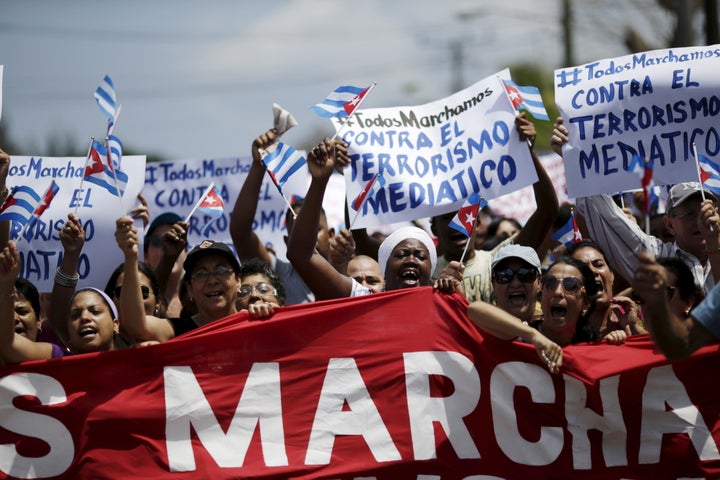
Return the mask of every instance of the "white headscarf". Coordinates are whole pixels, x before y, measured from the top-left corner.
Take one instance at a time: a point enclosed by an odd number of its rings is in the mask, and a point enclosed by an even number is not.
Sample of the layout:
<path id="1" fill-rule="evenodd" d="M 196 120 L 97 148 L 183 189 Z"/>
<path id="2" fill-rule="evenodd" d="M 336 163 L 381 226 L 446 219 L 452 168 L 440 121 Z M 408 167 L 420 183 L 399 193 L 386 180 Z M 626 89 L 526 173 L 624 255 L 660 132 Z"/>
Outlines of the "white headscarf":
<path id="1" fill-rule="evenodd" d="M 437 254 L 435 245 L 430 236 L 423 229 L 413 226 L 405 226 L 395 231 L 384 240 L 379 247 L 378 256 L 378 262 L 384 278 L 388 259 L 396 246 L 403 241 L 407 239 L 415 239 L 421 241 L 426 247 L 430 255 L 431 267 L 431 272 L 434 272 L 437 262 Z"/>

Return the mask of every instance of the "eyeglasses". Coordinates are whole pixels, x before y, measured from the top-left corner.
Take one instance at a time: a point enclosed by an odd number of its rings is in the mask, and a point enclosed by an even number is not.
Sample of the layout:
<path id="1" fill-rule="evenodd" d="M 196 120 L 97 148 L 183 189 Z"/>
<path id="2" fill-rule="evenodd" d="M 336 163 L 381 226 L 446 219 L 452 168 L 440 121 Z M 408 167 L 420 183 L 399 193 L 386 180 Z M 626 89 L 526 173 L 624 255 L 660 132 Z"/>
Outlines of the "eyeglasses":
<path id="1" fill-rule="evenodd" d="M 211 272 L 205 269 L 202 269 L 195 272 L 190 276 L 191 280 L 200 283 L 206 283 L 211 275 L 213 275 L 217 278 L 221 280 L 225 280 L 233 273 L 233 269 L 231 267 L 224 265 L 219 265 Z"/>
<path id="2" fill-rule="evenodd" d="M 253 286 L 251 285 L 244 285 L 239 289 L 238 294 L 239 298 L 245 298 L 251 295 L 252 292 L 255 291 L 261 296 L 277 296 L 277 291 L 272 285 L 262 282 L 260 282 Z"/>
<path id="3" fill-rule="evenodd" d="M 634 290 L 630 292 L 630 297 L 637 305 L 643 305 L 645 302 L 643 298 L 641 297 Z M 672 286 L 666 286 L 665 288 L 668 300 L 672 299 L 676 291 L 676 287 Z"/>
<path id="4" fill-rule="evenodd" d="M 554 291 L 561 282 L 561 284 L 565 293 L 572 294 L 578 293 L 583 285 L 582 280 L 576 277 L 565 277 L 561 279 L 553 276 L 545 276 L 541 278 L 541 283 L 544 288 L 549 291 Z"/>
<path id="5" fill-rule="evenodd" d="M 537 269 L 522 267 L 515 270 L 508 267 L 506 268 L 499 269 L 493 272 L 492 277 L 498 284 L 507 284 L 511 282 L 515 276 L 523 283 L 530 283 L 536 280 L 538 273 Z"/>
<path id="6" fill-rule="evenodd" d="M 163 244 L 163 237 L 158 235 L 152 235 L 148 237 L 148 243 L 152 246 L 157 247 L 161 247 Z"/>
<path id="7" fill-rule="evenodd" d="M 144 285 L 141 285 L 140 287 L 142 295 L 143 300 L 144 300 L 148 299 L 151 293 L 151 291 L 149 287 Z M 113 290 L 115 298 L 119 299 L 120 298 L 122 286 L 118 286 Z"/>

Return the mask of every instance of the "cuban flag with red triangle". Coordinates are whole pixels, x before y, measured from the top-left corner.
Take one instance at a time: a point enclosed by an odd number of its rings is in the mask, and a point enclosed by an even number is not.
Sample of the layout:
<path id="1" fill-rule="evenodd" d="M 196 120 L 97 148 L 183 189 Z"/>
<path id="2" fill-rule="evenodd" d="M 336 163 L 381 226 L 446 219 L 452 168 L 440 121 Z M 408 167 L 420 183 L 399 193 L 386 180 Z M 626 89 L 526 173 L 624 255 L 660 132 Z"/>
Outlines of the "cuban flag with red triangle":
<path id="1" fill-rule="evenodd" d="M 487 205 L 487 201 L 476 192 L 473 192 L 468 198 L 465 203 L 449 223 L 450 227 L 460 232 L 469 237 L 472 235 L 479 211 Z"/>

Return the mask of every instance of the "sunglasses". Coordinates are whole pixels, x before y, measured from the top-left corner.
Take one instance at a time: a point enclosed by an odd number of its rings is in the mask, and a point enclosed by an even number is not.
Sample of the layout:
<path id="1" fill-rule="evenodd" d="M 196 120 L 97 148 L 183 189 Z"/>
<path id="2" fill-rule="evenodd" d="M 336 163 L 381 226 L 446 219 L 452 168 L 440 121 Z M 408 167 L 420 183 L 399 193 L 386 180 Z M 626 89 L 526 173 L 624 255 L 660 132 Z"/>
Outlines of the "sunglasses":
<path id="1" fill-rule="evenodd" d="M 493 280 L 500 284 L 509 284 L 515 276 L 523 283 L 533 283 L 538 276 L 538 269 L 522 267 L 515 270 L 508 267 L 494 271 L 492 275 Z"/>
<path id="2" fill-rule="evenodd" d="M 260 296 L 277 296 L 277 291 L 273 286 L 263 282 L 261 282 L 253 286 L 251 285 L 244 285 L 239 289 L 238 294 L 239 298 L 244 298 L 250 296 L 254 289 Z"/>
<path id="3" fill-rule="evenodd" d="M 143 300 L 145 300 L 149 298 L 151 292 L 149 287 L 144 285 L 141 285 L 140 287 L 142 295 Z M 118 299 L 120 298 L 122 286 L 117 286 L 114 290 L 114 297 Z"/>
<path id="4" fill-rule="evenodd" d="M 564 292 L 570 294 L 575 294 L 579 292 L 583 285 L 582 280 L 576 277 L 565 277 L 561 279 L 554 276 L 544 276 L 541 280 L 541 284 L 543 288 L 549 291 L 553 291 L 557 288 L 558 284 L 562 284 Z"/>
<path id="5" fill-rule="evenodd" d="M 637 305 L 643 305 L 645 302 L 643 298 L 638 295 L 635 291 L 630 292 L 630 297 Z M 670 286 L 665 287 L 668 299 L 668 300 L 672 299 L 676 291 L 676 287 Z"/>

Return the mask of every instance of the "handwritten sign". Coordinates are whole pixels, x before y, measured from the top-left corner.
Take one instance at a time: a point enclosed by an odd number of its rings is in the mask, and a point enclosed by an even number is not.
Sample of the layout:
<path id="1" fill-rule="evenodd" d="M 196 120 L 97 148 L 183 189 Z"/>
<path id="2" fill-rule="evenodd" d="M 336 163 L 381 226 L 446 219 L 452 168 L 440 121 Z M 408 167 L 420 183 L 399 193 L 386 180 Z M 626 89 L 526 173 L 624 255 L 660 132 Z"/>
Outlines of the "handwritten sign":
<path id="1" fill-rule="evenodd" d="M 79 286 L 93 286 L 103 289 L 112 271 L 125 259 L 117 246 L 114 235 L 116 219 L 123 215 L 122 207 L 128 212 L 137 203 L 136 198 L 144 184 L 145 156 L 128 156 L 123 158 L 123 170 L 128 176 L 128 182 L 124 193 L 122 206 L 117 196 L 110 194 L 107 189 L 82 181 L 85 167 L 85 157 L 40 157 L 12 156 L 8 179 L 8 186 L 23 185 L 29 186 L 41 194 L 45 191 L 52 180 L 58 184 L 59 189 L 49 208 L 44 212 L 35 225 L 20 236 L 23 225 L 13 222 L 10 236 L 17 241 L 22 263 L 20 276 L 29 280 L 42 292 L 51 292 L 56 269 L 62 260 L 63 248 L 58 234 L 66 222 L 68 213 L 75 211 L 86 232 L 86 240 L 78 264 Z"/>
<path id="2" fill-rule="evenodd" d="M 220 191 L 224 204 L 224 213 L 210 228 L 206 236 L 200 231 L 203 226 L 215 217 L 197 211 L 190 220 L 190 230 L 188 234 L 188 241 L 190 248 L 207 238 L 233 245 L 229 230 L 230 216 L 238 195 L 252 164 L 252 157 L 192 160 L 188 161 L 170 161 L 151 163 L 146 166 L 144 195 L 147 200 L 152 218 L 164 212 L 173 212 L 185 218 L 196 204 L 210 183 L 214 182 Z M 258 200 L 253 229 L 263 242 L 272 246 L 280 257 L 284 257 L 286 248 L 283 238 L 286 232 L 285 221 L 286 203 L 268 176 L 266 175 Z M 288 199 L 294 194 L 304 196 L 310 176 L 306 170 L 293 175 L 283 189 Z"/>
<path id="3" fill-rule="evenodd" d="M 653 162 L 655 183 L 659 185 L 698 180 L 693 144 L 697 145 L 698 153 L 713 158 L 720 155 L 720 129 L 717 125 L 720 108 L 719 82 L 716 71 L 720 63 L 720 45 L 652 51 L 597 61 L 576 67 L 555 70 L 555 93 L 557 105 L 569 130 L 570 141 L 563 149 L 569 197 L 578 197 L 636 189 L 641 186 L 637 174 L 627 172 L 634 154 Z"/>
<path id="4" fill-rule="evenodd" d="M 350 144 L 351 165 L 345 173 L 348 200 L 352 201 L 376 173 L 382 174 L 387 184 L 369 196 L 354 226 L 358 228 L 388 224 L 441 214 L 458 209 L 471 192 L 478 192 L 487 199 L 492 199 L 534 183 L 537 177 L 526 143 L 520 141 L 514 125 L 515 114 L 498 78 L 510 78 L 507 69 L 446 98 L 425 105 L 361 110 L 346 119 L 334 119 L 336 130 L 342 128 L 340 135 Z"/>

